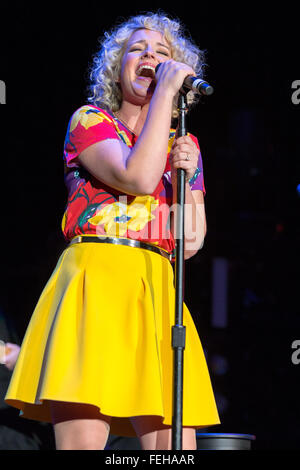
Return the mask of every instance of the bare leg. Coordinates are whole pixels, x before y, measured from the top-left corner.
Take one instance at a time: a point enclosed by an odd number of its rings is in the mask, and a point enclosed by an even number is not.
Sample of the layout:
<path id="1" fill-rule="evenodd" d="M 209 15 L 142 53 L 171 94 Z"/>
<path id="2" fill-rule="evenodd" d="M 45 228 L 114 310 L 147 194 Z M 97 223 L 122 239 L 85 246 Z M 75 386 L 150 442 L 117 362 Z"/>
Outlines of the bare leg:
<path id="1" fill-rule="evenodd" d="M 144 450 L 156 450 L 157 438 L 157 430 L 161 425 L 161 418 L 154 416 L 140 416 L 131 418 L 131 422 L 138 437 L 140 441 L 141 447 Z"/>
<path id="2" fill-rule="evenodd" d="M 60 402 L 54 402 L 50 402 L 52 420 L 54 427 L 56 446 L 56 450 L 104 450 L 107 441 L 110 429 L 110 422 L 111 418 L 100 413 L 98 408 L 91 405 Z"/>
<path id="3" fill-rule="evenodd" d="M 171 427 L 162 424 L 162 418 L 155 416 L 142 416 L 131 418 L 132 424 L 140 441 L 143 450 L 172 450 L 172 438 Z M 183 427 L 182 450 L 196 450 L 196 433 L 194 428 Z"/>
<path id="4" fill-rule="evenodd" d="M 196 433 L 194 428 L 183 427 L 182 434 L 182 450 L 197 450 L 196 439 Z M 156 450 L 172 450 L 172 437 L 171 428 L 157 431 L 157 445 Z"/>

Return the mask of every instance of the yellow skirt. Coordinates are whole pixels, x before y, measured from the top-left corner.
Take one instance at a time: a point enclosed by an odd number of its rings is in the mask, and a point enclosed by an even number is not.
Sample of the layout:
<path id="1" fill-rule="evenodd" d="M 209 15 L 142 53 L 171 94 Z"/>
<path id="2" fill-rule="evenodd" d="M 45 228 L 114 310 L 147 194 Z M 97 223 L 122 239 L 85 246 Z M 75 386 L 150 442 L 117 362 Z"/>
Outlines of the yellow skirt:
<path id="1" fill-rule="evenodd" d="M 6 396 L 6 403 L 20 409 L 23 417 L 51 423 L 49 400 L 91 404 L 97 406 L 102 414 L 112 416 L 111 431 L 115 435 L 135 436 L 129 417 L 153 414 L 162 417 L 164 424 L 172 425 L 172 396 L 173 350 L 171 344 L 171 328 L 174 322 L 175 291 L 173 281 L 173 270 L 169 260 L 148 250 L 120 245 L 85 243 L 71 245 L 63 252 L 52 275 L 42 293 L 29 324 Z M 184 359 L 183 426 L 201 427 L 220 423 L 206 362 L 197 332 L 188 309 L 184 304 L 183 322 L 186 327 L 186 344 Z"/>

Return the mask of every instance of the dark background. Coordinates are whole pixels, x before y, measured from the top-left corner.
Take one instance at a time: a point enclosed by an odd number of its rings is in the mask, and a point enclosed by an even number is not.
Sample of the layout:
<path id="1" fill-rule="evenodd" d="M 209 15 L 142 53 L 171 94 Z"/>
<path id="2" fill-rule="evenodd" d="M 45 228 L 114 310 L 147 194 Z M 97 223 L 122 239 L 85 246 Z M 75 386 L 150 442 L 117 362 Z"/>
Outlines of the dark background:
<path id="1" fill-rule="evenodd" d="M 299 152 L 299 124 L 300 106 L 292 103 L 292 82 L 300 78 L 297 45 L 297 13 L 287 4 L 270 8 L 264 14 L 254 5 L 221 11 L 217 5 L 184 7 L 179 4 L 150 2 L 149 10 L 154 11 L 160 7 L 168 14 L 180 18 L 200 48 L 207 50 L 207 79 L 216 90 L 192 111 L 188 119 L 188 129 L 199 138 L 204 164 L 208 231 L 204 248 L 186 263 L 186 302 L 190 308 L 205 349 L 222 421 L 221 425 L 207 430 L 211 432 L 245 433 L 256 435 L 256 449 L 300 449 L 299 365 L 292 364 L 292 341 L 300 339 L 299 274 L 300 197 L 296 187 L 300 183 Z M 2 16 L 0 78 L 6 82 L 6 105 L 0 107 L 1 143 L 1 283 L 0 298 L 1 308 L 15 323 L 19 337 L 22 338 L 36 302 L 65 244 L 59 229 L 66 200 L 63 173 L 62 149 L 67 125 L 72 113 L 86 102 L 87 68 L 98 47 L 97 39 L 118 20 L 143 11 L 144 5 L 130 2 L 130 6 L 102 2 L 64 3 L 63 8 L 20 2 L 6 6 Z M 212 318 L 212 266 L 216 258 L 224 258 L 228 264 L 228 288 L 227 319 L 225 327 L 215 327 Z"/>

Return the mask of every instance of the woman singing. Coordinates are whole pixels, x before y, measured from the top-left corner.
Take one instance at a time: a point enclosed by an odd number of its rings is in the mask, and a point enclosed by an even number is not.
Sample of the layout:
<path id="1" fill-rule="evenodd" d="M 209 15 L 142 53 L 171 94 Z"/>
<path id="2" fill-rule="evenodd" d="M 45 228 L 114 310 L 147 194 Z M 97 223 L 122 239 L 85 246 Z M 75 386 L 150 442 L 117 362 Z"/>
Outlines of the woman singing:
<path id="1" fill-rule="evenodd" d="M 181 167 L 186 173 L 185 259 L 193 256 L 202 246 L 206 230 L 202 160 L 197 140 L 193 135 L 177 138 L 175 129 L 171 129 L 171 120 L 175 117 L 178 93 L 186 76 L 200 74 L 203 63 L 203 54 L 183 33 L 179 23 L 160 14 L 149 13 L 131 18 L 105 35 L 93 63 L 90 104 L 83 106 L 72 115 L 67 131 L 64 150 L 65 179 L 68 190 L 68 201 L 62 224 L 64 236 L 70 243 L 63 253 L 39 300 L 28 327 L 6 398 L 7 403 L 20 409 L 24 417 L 53 423 L 57 449 L 104 449 L 110 432 L 122 436 L 139 436 L 142 449 L 171 449 L 173 351 L 171 345 L 171 329 L 174 322 L 175 296 L 172 266 L 170 260 L 175 246 L 174 221 L 176 214 L 176 172 Z M 184 304 L 183 322 L 186 327 L 186 346 L 184 356 L 183 426 L 183 449 L 196 449 L 196 429 L 220 423 L 203 350 L 189 311 Z M 155 78 L 155 66 L 161 65 Z M 191 92 L 190 102 L 196 98 Z"/>

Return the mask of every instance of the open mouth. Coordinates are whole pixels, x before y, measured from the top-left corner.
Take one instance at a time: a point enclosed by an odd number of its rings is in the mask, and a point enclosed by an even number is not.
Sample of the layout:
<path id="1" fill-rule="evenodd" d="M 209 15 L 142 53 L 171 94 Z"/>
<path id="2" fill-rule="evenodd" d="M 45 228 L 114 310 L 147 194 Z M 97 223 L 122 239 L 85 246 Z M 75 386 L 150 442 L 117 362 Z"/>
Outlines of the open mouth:
<path id="1" fill-rule="evenodd" d="M 136 72 L 137 77 L 141 79 L 145 79 L 149 81 L 152 81 L 155 77 L 155 69 L 154 65 L 150 64 L 147 64 L 143 63 L 145 64 L 140 64 L 137 69 Z"/>

